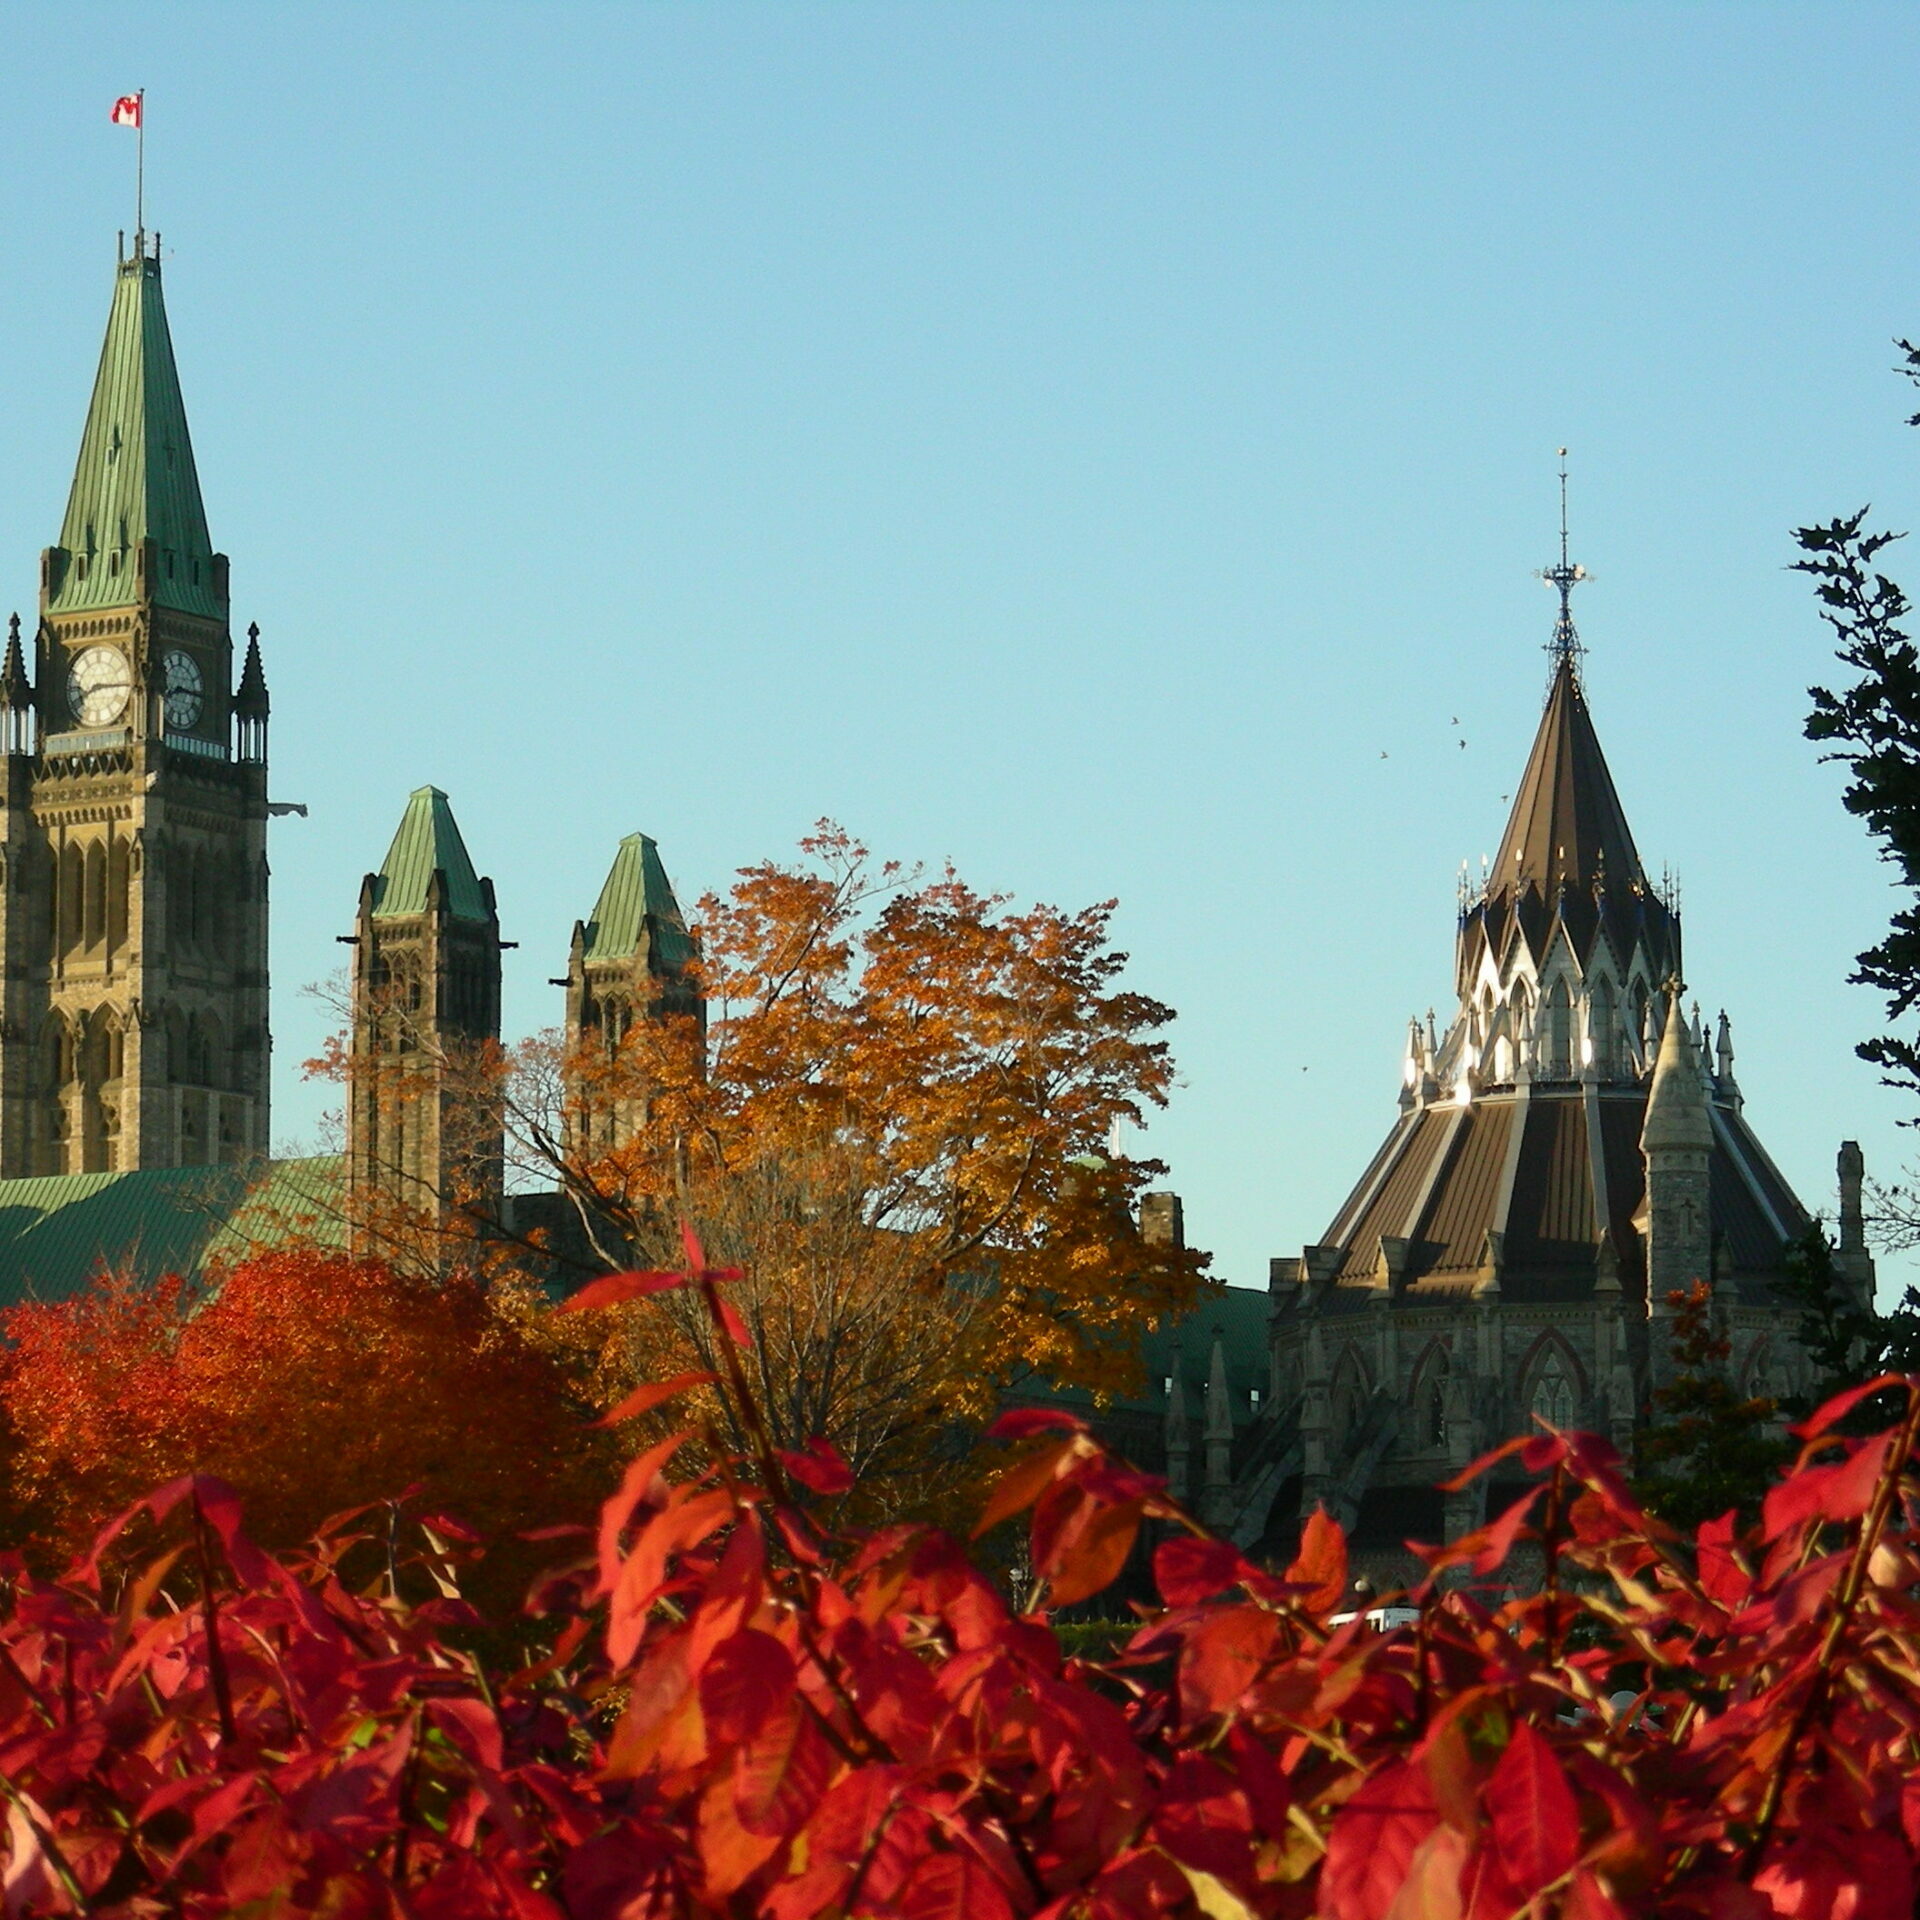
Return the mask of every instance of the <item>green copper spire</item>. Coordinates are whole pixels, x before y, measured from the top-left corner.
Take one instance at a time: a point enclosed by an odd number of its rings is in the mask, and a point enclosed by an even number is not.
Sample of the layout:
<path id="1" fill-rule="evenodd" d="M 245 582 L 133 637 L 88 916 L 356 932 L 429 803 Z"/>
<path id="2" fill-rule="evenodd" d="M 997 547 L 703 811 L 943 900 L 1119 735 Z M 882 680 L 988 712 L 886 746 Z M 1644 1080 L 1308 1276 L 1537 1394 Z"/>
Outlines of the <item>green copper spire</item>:
<path id="1" fill-rule="evenodd" d="M 630 961 L 650 932 L 652 957 L 660 968 L 670 970 L 682 966 L 692 957 L 693 947 L 655 842 L 641 832 L 624 837 L 586 928 L 586 961 Z"/>
<path id="2" fill-rule="evenodd" d="M 219 620 L 226 614 L 217 594 L 216 572 L 165 312 L 159 259 L 137 246 L 135 256 L 119 265 L 107 331 L 48 592 L 47 612 L 69 612 L 130 605 L 144 597 L 137 576 L 144 540 L 154 542 L 151 575 L 144 586 L 158 605 Z"/>
<path id="3" fill-rule="evenodd" d="M 377 919 L 420 915 L 428 911 L 430 883 L 436 870 L 444 874 L 449 913 L 455 919 L 486 923 L 494 916 L 484 883 L 478 878 L 444 792 L 430 785 L 413 792 L 376 881 L 372 912 Z"/>

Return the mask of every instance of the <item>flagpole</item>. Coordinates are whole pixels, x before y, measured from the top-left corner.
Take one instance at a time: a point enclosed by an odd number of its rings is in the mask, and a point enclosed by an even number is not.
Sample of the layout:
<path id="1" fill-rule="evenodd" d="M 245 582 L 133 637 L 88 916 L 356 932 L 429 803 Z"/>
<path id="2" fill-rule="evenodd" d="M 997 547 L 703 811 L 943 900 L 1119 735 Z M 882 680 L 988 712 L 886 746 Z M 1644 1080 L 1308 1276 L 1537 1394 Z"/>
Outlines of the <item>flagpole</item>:
<path id="1" fill-rule="evenodd" d="M 137 252 L 144 254 L 144 89 L 139 89 L 136 95 L 137 172 L 136 213 Z"/>

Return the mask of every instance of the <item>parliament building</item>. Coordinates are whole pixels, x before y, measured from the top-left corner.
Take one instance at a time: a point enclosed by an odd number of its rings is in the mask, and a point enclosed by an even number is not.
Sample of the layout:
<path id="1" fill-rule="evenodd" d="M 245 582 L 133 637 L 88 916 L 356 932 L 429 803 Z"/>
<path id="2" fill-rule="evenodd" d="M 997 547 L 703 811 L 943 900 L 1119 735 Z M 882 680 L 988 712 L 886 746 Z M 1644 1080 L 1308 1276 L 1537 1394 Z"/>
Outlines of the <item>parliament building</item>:
<path id="1" fill-rule="evenodd" d="M 1474 1496 L 1433 1491 L 1468 1459 L 1538 1416 L 1630 1437 L 1667 1362 L 1667 1293 L 1707 1280 L 1742 1383 L 1777 1394 L 1805 1372 L 1779 1288 L 1784 1255 L 1811 1217 L 1761 1146 L 1739 1088 L 1728 1022 L 1710 1028 L 1683 999 L 1680 915 L 1643 867 L 1589 714 L 1563 551 L 1546 705 L 1493 868 L 1460 906 L 1451 1023 L 1412 1023 L 1392 1127 L 1317 1241 L 1274 1263 L 1267 1292 L 1233 1289 L 1147 1341 L 1147 1390 L 1104 1416 L 1125 1444 L 1246 1545 L 1278 1548 L 1318 1502 L 1372 1541 L 1438 1537 L 1470 1523 Z M 104 1259 L 137 1273 L 196 1268 L 254 1245 L 288 1209 L 342 1222 L 356 1192 L 431 1199 L 475 1134 L 430 1064 L 442 1044 L 498 1038 L 502 944 L 493 887 L 474 867 L 444 792 L 416 790 L 352 917 L 354 1007 L 344 1156 L 270 1161 L 268 682 L 259 631 L 233 636 L 228 562 L 210 538 L 166 319 L 158 239 L 139 234 L 117 266 L 106 336 L 58 542 L 44 550 L 32 635 L 11 622 L 0 685 L 0 1302 L 69 1293 Z M 618 844 L 600 897 L 574 928 L 565 977 L 567 1039 L 618 1041 L 691 951 L 657 846 L 637 832 Z M 1840 1158 L 1839 1259 L 1847 1284 L 1871 1299 L 1857 1148 Z M 1149 1231 L 1180 1234 L 1178 1201 L 1150 1196 Z"/>

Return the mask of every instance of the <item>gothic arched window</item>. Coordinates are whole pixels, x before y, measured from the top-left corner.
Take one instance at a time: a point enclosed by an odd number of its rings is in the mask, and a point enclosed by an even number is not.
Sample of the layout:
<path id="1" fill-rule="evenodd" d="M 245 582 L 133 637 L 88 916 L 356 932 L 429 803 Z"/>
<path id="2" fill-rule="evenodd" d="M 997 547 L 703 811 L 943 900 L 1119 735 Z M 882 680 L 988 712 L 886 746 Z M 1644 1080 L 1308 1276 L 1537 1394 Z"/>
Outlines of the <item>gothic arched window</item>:
<path id="1" fill-rule="evenodd" d="M 1565 1429 L 1576 1424 L 1576 1388 L 1567 1360 L 1557 1346 L 1549 1346 L 1535 1370 L 1529 1398 L 1530 1411 L 1554 1427 Z"/>
<path id="2" fill-rule="evenodd" d="M 1550 1079 L 1562 1080 L 1572 1077 L 1571 1042 L 1572 1017 L 1571 1000 L 1566 981 L 1562 979 L 1555 982 L 1543 1000 L 1541 1044 L 1539 1054 L 1543 1076 Z"/>
<path id="3" fill-rule="evenodd" d="M 1413 1398 L 1415 1413 L 1415 1442 L 1420 1449 L 1442 1450 L 1447 1445 L 1447 1417 L 1446 1410 L 1449 1364 L 1444 1349 L 1435 1348 L 1422 1363 Z"/>
<path id="4" fill-rule="evenodd" d="M 1603 976 L 1593 980 L 1587 996 L 1587 1058 L 1602 1078 L 1611 1078 L 1616 1070 L 1617 1036 L 1614 993 L 1610 982 Z"/>
<path id="5" fill-rule="evenodd" d="M 1336 1370 L 1331 1398 L 1329 1432 L 1330 1441 L 1336 1449 L 1344 1448 L 1358 1427 L 1367 1396 L 1366 1382 L 1357 1358 L 1349 1349 Z"/>

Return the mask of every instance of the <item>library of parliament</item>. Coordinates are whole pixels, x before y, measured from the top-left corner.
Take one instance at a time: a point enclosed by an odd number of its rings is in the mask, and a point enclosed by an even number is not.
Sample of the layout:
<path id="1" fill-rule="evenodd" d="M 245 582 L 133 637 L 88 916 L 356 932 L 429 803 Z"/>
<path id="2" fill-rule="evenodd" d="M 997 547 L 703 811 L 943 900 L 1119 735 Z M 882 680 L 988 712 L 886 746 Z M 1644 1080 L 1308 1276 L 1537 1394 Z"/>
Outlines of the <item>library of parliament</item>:
<path id="1" fill-rule="evenodd" d="M 1734 1073 L 1730 1030 L 1682 1009 L 1677 905 L 1648 882 L 1589 713 L 1563 539 L 1548 699 L 1493 867 L 1453 928 L 1458 1013 L 1443 1029 L 1415 1022 L 1390 1132 L 1319 1239 L 1273 1264 L 1267 1290 L 1235 1289 L 1147 1339 L 1145 1393 L 1110 1412 L 1120 1442 L 1247 1546 L 1283 1544 L 1303 1512 L 1324 1503 L 1367 1543 L 1456 1532 L 1474 1516 L 1434 1483 L 1536 1415 L 1630 1438 L 1666 1359 L 1669 1290 L 1705 1281 L 1749 1392 L 1790 1389 L 1801 1363 L 1780 1276 L 1811 1216 L 1758 1142 Z M 233 637 L 228 564 L 209 536 L 163 302 L 159 241 L 139 234 L 117 266 L 105 341 L 58 542 L 44 550 L 32 636 L 12 622 L 0 677 L 0 1301 L 72 1291 L 104 1260 L 188 1267 L 219 1253 L 221 1179 L 228 1215 L 279 1174 L 269 1159 L 268 686 L 258 630 Z M 492 885 L 475 871 L 445 794 L 425 786 L 410 797 L 383 865 L 364 881 L 352 930 L 355 1061 L 379 1047 L 378 993 L 404 980 L 411 1031 L 426 1044 L 498 1037 L 501 944 Z M 656 845 L 636 831 L 619 844 L 598 902 L 573 930 L 566 980 L 568 1041 L 621 1033 L 690 949 Z M 350 1072 L 345 1157 L 294 1164 L 338 1192 L 392 1185 L 433 1194 L 451 1152 L 445 1092 L 382 1099 L 376 1072 Z M 1855 1298 L 1872 1300 L 1857 1147 L 1840 1152 L 1838 1265 Z M 1182 1232 L 1178 1200 L 1149 1196 L 1151 1230 Z"/>

